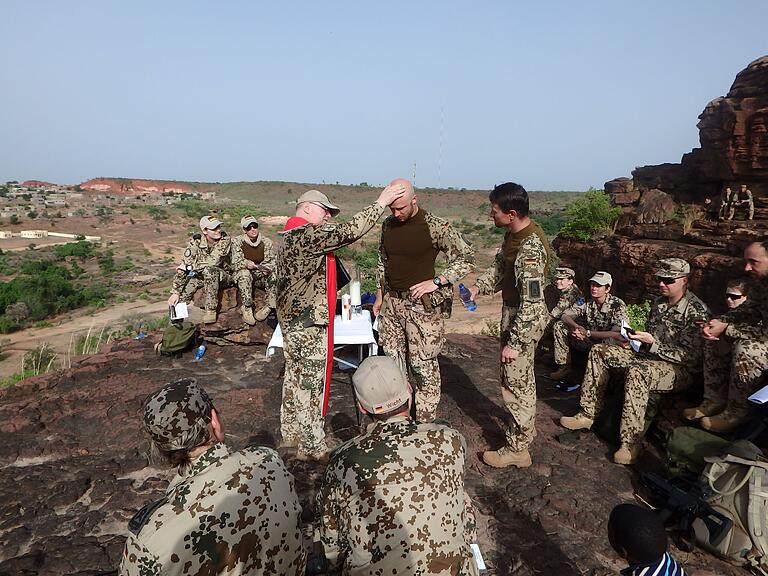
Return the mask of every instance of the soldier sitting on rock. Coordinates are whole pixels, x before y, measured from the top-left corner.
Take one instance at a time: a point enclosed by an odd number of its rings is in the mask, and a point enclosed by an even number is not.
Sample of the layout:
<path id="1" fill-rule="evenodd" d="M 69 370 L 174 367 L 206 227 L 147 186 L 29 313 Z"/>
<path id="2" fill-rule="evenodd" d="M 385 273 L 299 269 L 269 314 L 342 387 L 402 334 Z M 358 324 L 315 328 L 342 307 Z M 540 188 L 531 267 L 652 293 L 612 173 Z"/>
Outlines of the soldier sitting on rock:
<path id="1" fill-rule="evenodd" d="M 276 254 L 271 240 L 260 233 L 257 219 L 252 216 L 246 216 L 241 219 L 240 224 L 244 233 L 233 238 L 232 243 L 233 254 L 238 253 L 234 260 L 238 261 L 244 261 L 246 269 L 250 272 L 250 277 L 252 281 L 252 286 L 266 291 L 266 304 L 254 313 L 255 320 L 261 322 L 267 318 L 271 310 L 275 308 L 275 277 L 274 273 Z"/>
<path id="2" fill-rule="evenodd" d="M 397 362 L 388 356 L 366 358 L 352 377 L 359 408 L 373 419 L 365 433 L 351 440 L 333 452 L 317 497 L 316 516 L 320 538 L 329 564 L 329 574 L 355 575 L 370 574 L 461 574 L 469 576 L 479 574 L 470 547 L 474 534 L 474 513 L 464 488 L 466 444 L 460 432 L 441 424 L 416 422 L 410 418 L 411 389 Z"/>
<path id="3" fill-rule="evenodd" d="M 737 208 L 743 209 L 745 213 L 745 220 L 753 220 L 754 214 L 754 201 L 752 192 L 748 188 L 747 186 L 742 184 L 739 191 L 735 192 L 731 197 L 728 218 L 729 221 L 733 220 Z"/>
<path id="4" fill-rule="evenodd" d="M 217 318 L 219 284 L 237 285 L 242 302 L 241 311 L 244 322 L 251 325 L 255 324 L 252 308 L 253 304 L 252 295 L 251 277 L 242 259 L 242 252 L 232 252 L 231 247 L 231 239 L 221 230 L 222 222 L 215 217 L 205 216 L 200 221 L 201 233 L 193 235 L 184 252 L 182 262 L 177 269 L 168 303 L 171 307 L 181 301 L 189 303 L 197 290 L 203 287 L 205 294 L 203 323 L 210 324 L 215 323 Z"/>
<path id="5" fill-rule="evenodd" d="M 583 294 L 580 288 L 576 285 L 574 280 L 575 276 L 574 270 L 568 267 L 559 267 L 555 269 L 554 284 L 559 293 L 559 297 L 557 303 L 550 312 L 551 317 L 555 320 L 559 320 L 565 311 L 575 304 L 579 303 L 584 304 Z"/>
<path id="6" fill-rule="evenodd" d="M 571 357 L 571 347 L 587 352 L 595 342 L 610 343 L 614 341 L 624 342 L 620 332 L 622 321 L 627 319 L 625 302 L 611 294 L 612 276 L 607 272 L 598 270 L 589 281 L 591 299 L 586 303 L 577 301 L 563 313 L 561 319 L 555 323 L 553 328 L 554 340 L 554 356 L 558 369 L 549 376 L 555 380 L 568 379 L 572 374 Z"/>
<path id="7" fill-rule="evenodd" d="M 121 576 L 204 574 L 211 576 L 230 574 L 249 575 L 275 574 L 293 576 L 304 576 L 306 557 L 300 527 L 301 508 L 294 487 L 294 480 L 275 451 L 266 447 L 248 446 L 236 452 L 226 446 L 222 419 L 209 396 L 193 379 L 181 379 L 168 384 L 147 398 L 144 404 L 143 425 L 152 442 L 152 452 L 179 469 L 162 498 L 143 507 L 132 519 L 120 569 Z"/>
<path id="8" fill-rule="evenodd" d="M 659 261 L 655 274 L 662 295 L 653 303 L 646 322 L 645 331 L 631 332 L 628 337 L 641 345 L 638 352 L 626 347 L 596 343 L 590 350 L 581 391 L 580 410 L 575 416 L 563 416 L 560 420 L 561 425 L 571 430 L 590 429 L 602 405 L 612 371 L 624 372 L 625 387 L 620 430 L 621 447 L 615 453 L 613 458 L 616 463 L 627 465 L 635 461 L 640 451 L 646 412 L 650 391 L 666 392 L 684 390 L 692 384 L 692 373 L 701 370 L 703 343 L 698 325 L 708 319 L 708 310 L 705 304 L 688 289 L 689 263 L 679 258 L 667 258 Z"/>
<path id="9" fill-rule="evenodd" d="M 730 220 L 732 218 L 731 213 L 731 209 L 732 191 L 730 187 L 726 187 L 723 192 L 720 199 L 720 203 L 718 215 L 718 220 L 723 220 L 727 218 Z"/>

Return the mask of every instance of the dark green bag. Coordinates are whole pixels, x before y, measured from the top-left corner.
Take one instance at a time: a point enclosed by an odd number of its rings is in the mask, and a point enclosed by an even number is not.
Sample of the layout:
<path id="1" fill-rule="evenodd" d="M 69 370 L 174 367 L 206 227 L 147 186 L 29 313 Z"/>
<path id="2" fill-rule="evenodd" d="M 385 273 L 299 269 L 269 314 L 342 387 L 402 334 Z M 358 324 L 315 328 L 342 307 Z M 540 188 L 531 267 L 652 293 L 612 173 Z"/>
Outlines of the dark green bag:
<path id="1" fill-rule="evenodd" d="M 712 433 L 693 427 L 682 426 L 673 429 L 668 438 L 666 449 L 667 455 L 666 466 L 671 476 L 682 476 L 697 478 L 703 470 L 706 464 L 704 458 L 721 454 L 730 442 Z"/>
<path id="2" fill-rule="evenodd" d="M 614 444 L 620 444 L 620 426 L 623 407 L 624 393 L 624 382 L 622 378 L 613 377 L 606 385 L 606 392 L 601 410 L 595 419 L 592 429 L 596 434 L 605 440 Z M 647 431 L 658 412 L 660 394 L 652 392 L 649 397 L 645 418 L 643 434 Z"/>
<path id="3" fill-rule="evenodd" d="M 159 351 L 163 355 L 171 355 L 186 350 L 194 344 L 196 332 L 196 325 L 189 322 L 181 321 L 183 322 L 174 322 L 170 323 L 163 333 L 163 337 Z"/>

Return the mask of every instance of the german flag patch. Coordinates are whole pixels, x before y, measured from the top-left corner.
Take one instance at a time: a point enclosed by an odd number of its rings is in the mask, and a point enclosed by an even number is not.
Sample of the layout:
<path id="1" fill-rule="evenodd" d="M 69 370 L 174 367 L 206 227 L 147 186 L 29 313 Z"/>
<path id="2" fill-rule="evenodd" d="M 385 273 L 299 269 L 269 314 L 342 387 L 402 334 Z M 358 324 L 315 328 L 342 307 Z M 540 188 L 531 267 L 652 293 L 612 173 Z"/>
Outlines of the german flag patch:
<path id="1" fill-rule="evenodd" d="M 537 260 L 535 259 L 525 259 L 524 262 L 525 265 L 533 265 L 537 264 Z"/>

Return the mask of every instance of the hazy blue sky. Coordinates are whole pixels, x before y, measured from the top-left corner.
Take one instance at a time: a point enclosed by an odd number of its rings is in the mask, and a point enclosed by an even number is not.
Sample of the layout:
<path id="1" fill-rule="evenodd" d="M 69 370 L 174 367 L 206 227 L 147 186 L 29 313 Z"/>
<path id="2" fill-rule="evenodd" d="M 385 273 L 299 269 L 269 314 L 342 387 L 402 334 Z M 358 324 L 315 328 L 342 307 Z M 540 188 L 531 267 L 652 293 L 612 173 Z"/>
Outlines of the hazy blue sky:
<path id="1" fill-rule="evenodd" d="M 36 178 L 72 184 L 97 176 L 213 181 L 268 180 L 384 183 L 396 176 L 410 176 L 416 163 L 416 185 L 484 188 L 512 179 L 531 189 L 583 189 L 617 176 L 628 175 L 634 166 L 676 161 L 698 143 L 697 117 L 709 100 L 727 92 L 736 74 L 753 60 L 768 53 L 768 1 L 697 0 L 486 2 L 337 2 L 1 0 L 0 180 Z"/>

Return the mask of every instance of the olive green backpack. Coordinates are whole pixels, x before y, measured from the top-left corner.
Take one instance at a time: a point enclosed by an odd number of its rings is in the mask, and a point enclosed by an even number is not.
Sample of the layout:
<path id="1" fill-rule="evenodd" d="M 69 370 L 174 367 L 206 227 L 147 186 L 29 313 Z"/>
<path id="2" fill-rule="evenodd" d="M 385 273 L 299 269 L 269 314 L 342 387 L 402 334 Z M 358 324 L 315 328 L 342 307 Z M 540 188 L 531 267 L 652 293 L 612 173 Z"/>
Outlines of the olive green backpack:
<path id="1" fill-rule="evenodd" d="M 162 355 L 172 355 L 183 351 L 191 347 L 195 343 L 196 329 L 196 325 L 189 322 L 184 321 L 180 322 L 171 322 L 165 330 L 163 334 L 163 338 L 159 350 Z"/>

